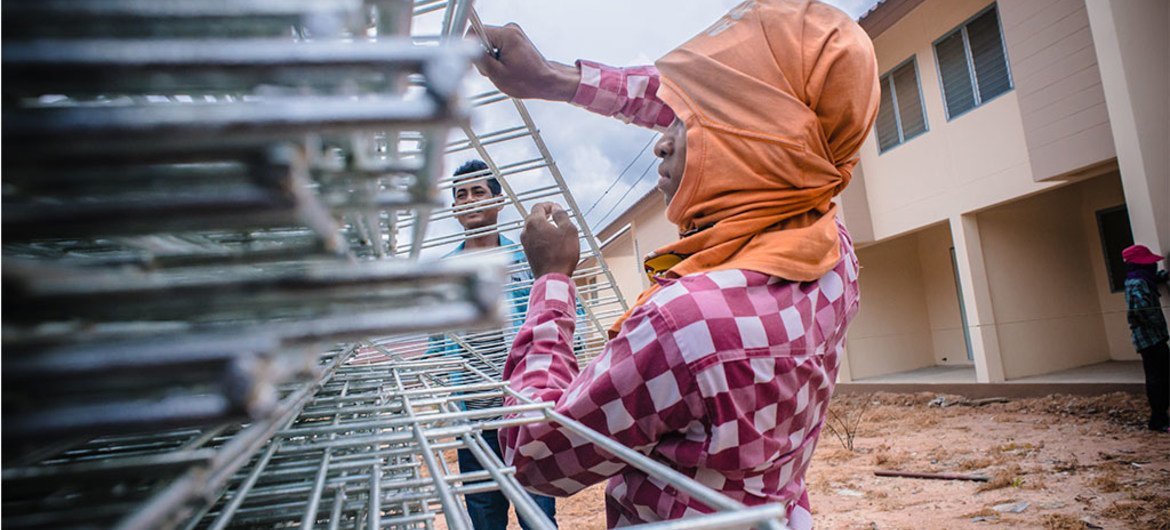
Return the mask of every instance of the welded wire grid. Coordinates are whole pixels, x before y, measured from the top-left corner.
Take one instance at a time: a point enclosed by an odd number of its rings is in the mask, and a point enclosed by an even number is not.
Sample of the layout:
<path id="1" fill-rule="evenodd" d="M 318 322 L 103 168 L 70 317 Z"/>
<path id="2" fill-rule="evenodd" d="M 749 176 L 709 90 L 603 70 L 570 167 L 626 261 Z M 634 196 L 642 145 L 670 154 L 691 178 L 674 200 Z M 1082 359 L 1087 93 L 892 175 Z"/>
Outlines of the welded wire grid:
<path id="1" fill-rule="evenodd" d="M 474 73 L 466 83 L 471 87 L 472 120 L 453 133 L 445 149 L 448 173 L 439 179 L 440 199 L 446 203 L 431 214 L 429 231 L 421 244 L 421 255 L 432 258 L 450 255 L 466 238 L 503 235 L 498 247 L 448 257 L 457 260 L 475 260 L 487 256 L 501 256 L 507 263 L 509 280 L 504 295 L 506 325 L 503 329 L 404 337 L 382 342 L 396 354 L 441 358 L 456 352 L 477 368 L 498 375 L 502 370 L 511 341 L 522 322 L 533 278 L 531 269 L 521 252 L 519 235 L 525 216 L 537 202 L 556 202 L 567 210 L 579 230 L 582 266 L 572 276 L 578 287 L 578 306 L 574 350 L 582 366 L 601 352 L 608 338 L 608 328 L 628 308 L 603 257 L 599 245 L 524 103 L 500 93 L 484 78 Z M 450 21 L 465 18 L 471 27 L 483 24 L 469 3 L 438 0 L 416 0 L 414 9 L 415 23 L 413 38 L 421 45 L 462 37 L 467 27 L 452 25 Z M 454 208 L 453 185 L 470 184 L 490 177 L 497 179 L 503 189 L 500 197 Z M 498 225 L 465 231 L 456 221 L 458 216 L 500 208 Z M 449 170 L 471 159 L 481 159 L 489 169 L 454 177 Z M 416 233 L 411 218 L 396 223 L 404 233 Z M 414 244 L 398 247 L 400 255 L 417 250 Z M 487 54 L 492 52 L 492 43 L 479 39 Z"/>
<path id="2" fill-rule="evenodd" d="M 547 529 L 554 527 L 514 477 L 515 469 L 504 464 L 483 439 L 483 431 L 550 420 L 600 446 L 632 466 L 640 469 L 719 510 L 712 514 L 676 521 L 648 524 L 644 528 L 782 528 L 777 521 L 785 515 L 783 504 L 748 508 L 615 441 L 551 410 L 551 403 L 526 400 L 490 374 L 466 366 L 459 358 L 425 359 L 399 356 L 376 344 L 367 344 L 354 362 L 339 368 L 302 412 L 235 481 L 221 500 L 187 528 L 206 529 L 237 527 L 362 528 L 432 528 L 440 521 L 452 530 L 472 528 L 461 497 L 467 494 L 498 490 L 506 496 L 529 527 Z M 451 453 L 459 449 L 467 449 L 483 465 L 483 472 L 460 473 Z M 466 410 L 458 403 L 474 400 L 503 398 L 508 393 L 520 401 L 513 406 Z"/>
<path id="3" fill-rule="evenodd" d="M 474 46 L 416 47 L 408 37 L 413 5 L 403 0 L 270 0 L 228 1 L 50 0 L 43 2 L 4 1 L 4 187 L 4 487 L 3 525 L 14 528 L 108 527 L 153 529 L 175 526 L 218 497 L 234 473 L 250 461 L 357 349 L 330 345 L 373 335 L 497 325 L 501 270 L 490 262 L 423 266 L 395 256 L 396 211 L 427 220 L 448 128 L 467 121 L 467 106 L 459 96 L 460 83 L 477 51 Z M 413 152 L 399 152 L 402 136 L 412 138 Z"/>
<path id="4" fill-rule="evenodd" d="M 582 229 L 583 258 L 598 264 L 575 274 L 581 294 L 576 352 L 584 363 L 603 347 L 605 326 L 626 309 L 589 230 L 524 105 L 486 88 L 470 98 L 475 119 L 465 122 L 456 93 L 470 53 L 453 41 L 475 17 L 470 2 L 355 0 L 208 2 L 113 0 L 8 2 L 4 60 L 6 71 L 22 74 L 5 87 L 5 148 L 4 212 L 5 304 L 4 524 L 11 527 L 224 528 L 229 527 L 430 528 L 440 515 L 449 528 L 469 528 L 462 495 L 500 489 L 533 527 L 551 526 L 482 438 L 482 431 L 530 421 L 553 421 L 718 510 L 709 516 L 653 525 L 664 528 L 776 527 L 780 505 L 748 509 L 654 461 L 509 390 L 499 377 L 523 297 L 508 294 L 531 287 L 530 269 L 507 245 L 490 257 L 430 262 L 469 235 L 458 229 L 448 202 L 451 177 L 434 178 L 444 159 L 448 168 L 474 156 L 484 160 L 505 189 L 502 223 L 484 231 L 517 237 L 520 220 L 537 200 L 560 201 Z M 463 475 L 451 464 L 451 451 L 470 450 L 486 471 Z M 413 15 L 418 28 L 409 47 L 384 37 L 407 33 Z M 503 308 L 498 305 L 500 265 L 507 269 Z M 521 404 L 502 407 L 505 393 Z"/>

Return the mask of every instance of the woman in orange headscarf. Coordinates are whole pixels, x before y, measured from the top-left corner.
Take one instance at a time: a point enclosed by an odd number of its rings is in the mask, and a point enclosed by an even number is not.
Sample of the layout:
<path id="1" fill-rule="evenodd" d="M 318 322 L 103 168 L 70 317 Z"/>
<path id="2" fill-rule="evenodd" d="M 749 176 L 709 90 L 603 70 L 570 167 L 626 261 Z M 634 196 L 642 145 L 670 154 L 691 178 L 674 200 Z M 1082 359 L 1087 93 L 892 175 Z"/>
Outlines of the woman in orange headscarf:
<path id="1" fill-rule="evenodd" d="M 656 282 L 614 328 L 605 351 L 581 371 L 572 353 L 574 286 L 570 279 L 578 258 L 576 231 L 557 205 L 536 205 L 521 237 L 536 277 L 527 318 L 513 345 L 503 374 L 512 389 L 531 399 L 554 402 L 556 410 L 747 505 L 782 503 L 791 528 L 812 527 L 803 477 L 823 423 L 847 328 L 858 307 L 856 257 L 831 201 L 848 183 L 857 152 L 875 120 L 879 94 L 875 58 L 869 38 L 851 19 L 833 7 L 813 0 L 746 1 L 706 30 L 649 67 L 618 69 L 583 61 L 572 67 L 546 62 L 515 26 L 485 29 L 485 35 L 499 50 L 480 67 L 502 90 L 515 96 L 570 100 L 595 111 L 667 130 L 654 150 L 661 158 L 659 187 L 668 198 L 667 217 L 679 227 L 680 239 L 650 254 L 645 265 Z M 500 430 L 506 457 L 528 489 L 564 496 L 611 475 L 606 504 L 610 526 L 687 516 L 712 509 L 678 488 L 621 463 L 572 432 L 549 424 L 529 424 Z"/>
<path id="2" fill-rule="evenodd" d="M 662 77 L 658 94 L 685 127 L 685 169 L 675 195 L 668 203 L 667 217 L 680 227 L 681 240 L 656 251 L 650 260 L 650 273 L 682 276 L 705 270 L 742 268 L 793 281 L 815 281 L 840 261 L 836 208 L 830 200 L 848 185 L 856 156 L 875 119 L 879 92 L 874 54 L 868 36 L 832 7 L 812 8 L 805 2 L 775 2 L 756 10 L 756 2 L 745 2 L 706 32 L 666 55 L 656 63 Z M 670 156 L 665 143 L 671 140 L 669 133 L 655 150 L 661 156 Z"/>

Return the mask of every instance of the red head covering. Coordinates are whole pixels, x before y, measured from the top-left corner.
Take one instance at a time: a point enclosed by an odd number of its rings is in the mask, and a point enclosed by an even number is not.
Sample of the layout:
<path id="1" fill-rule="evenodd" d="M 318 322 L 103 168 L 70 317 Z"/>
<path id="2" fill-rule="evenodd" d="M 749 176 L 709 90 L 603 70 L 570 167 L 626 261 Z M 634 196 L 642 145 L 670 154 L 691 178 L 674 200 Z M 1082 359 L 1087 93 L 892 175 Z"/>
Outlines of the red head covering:
<path id="1" fill-rule="evenodd" d="M 1122 257 L 1125 262 L 1136 264 L 1145 265 L 1154 264 L 1164 258 L 1154 253 L 1147 247 L 1143 245 L 1133 245 L 1126 248 L 1122 251 Z"/>

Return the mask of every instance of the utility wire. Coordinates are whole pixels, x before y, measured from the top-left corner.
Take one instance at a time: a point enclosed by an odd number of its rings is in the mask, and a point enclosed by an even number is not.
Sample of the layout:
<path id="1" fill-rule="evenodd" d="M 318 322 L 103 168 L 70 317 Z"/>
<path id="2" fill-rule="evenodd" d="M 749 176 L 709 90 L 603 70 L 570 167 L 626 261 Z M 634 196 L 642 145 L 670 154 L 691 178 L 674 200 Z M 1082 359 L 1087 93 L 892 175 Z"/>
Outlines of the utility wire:
<path id="1" fill-rule="evenodd" d="M 655 160 L 652 159 L 651 162 L 642 173 L 638 179 L 633 183 L 610 209 L 601 217 L 596 225 L 598 227 L 605 226 L 601 221 L 605 220 L 620 205 L 621 205 L 626 198 L 640 183 L 646 176 L 651 168 L 655 166 Z"/>
<path id="2" fill-rule="evenodd" d="M 588 210 L 584 213 L 583 217 L 587 217 L 616 186 L 620 182 L 622 177 L 635 163 L 642 155 L 654 142 L 660 136 L 655 132 L 642 148 L 630 161 L 627 165 L 611 183 L 603 193 Z"/>

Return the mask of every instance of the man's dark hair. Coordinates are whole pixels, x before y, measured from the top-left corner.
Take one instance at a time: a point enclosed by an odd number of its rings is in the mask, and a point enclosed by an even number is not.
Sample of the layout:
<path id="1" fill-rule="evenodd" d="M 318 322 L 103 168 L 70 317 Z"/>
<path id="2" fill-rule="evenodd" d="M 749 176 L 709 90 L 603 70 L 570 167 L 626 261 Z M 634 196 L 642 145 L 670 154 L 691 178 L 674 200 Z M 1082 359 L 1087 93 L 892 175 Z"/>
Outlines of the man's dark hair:
<path id="1" fill-rule="evenodd" d="M 473 159 L 464 163 L 454 172 L 453 176 L 457 177 L 461 175 L 484 172 L 489 169 L 486 163 L 481 160 Z M 494 197 L 502 194 L 502 186 L 494 176 L 489 176 L 483 179 Z M 453 184 L 457 185 L 466 180 L 477 180 L 481 177 L 475 177 L 468 179 L 455 179 Z M 452 191 L 453 195 L 456 193 L 453 185 Z"/>

